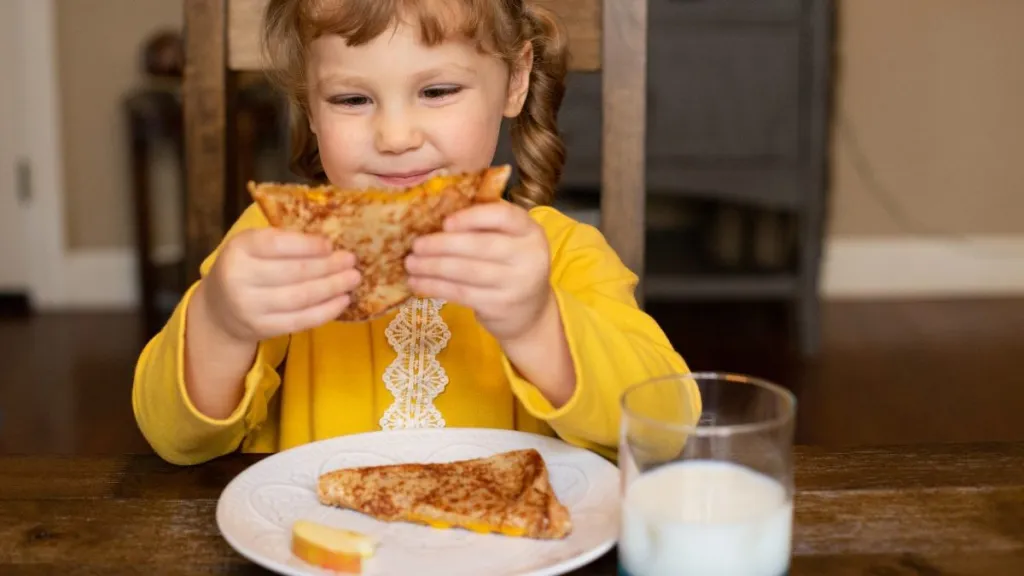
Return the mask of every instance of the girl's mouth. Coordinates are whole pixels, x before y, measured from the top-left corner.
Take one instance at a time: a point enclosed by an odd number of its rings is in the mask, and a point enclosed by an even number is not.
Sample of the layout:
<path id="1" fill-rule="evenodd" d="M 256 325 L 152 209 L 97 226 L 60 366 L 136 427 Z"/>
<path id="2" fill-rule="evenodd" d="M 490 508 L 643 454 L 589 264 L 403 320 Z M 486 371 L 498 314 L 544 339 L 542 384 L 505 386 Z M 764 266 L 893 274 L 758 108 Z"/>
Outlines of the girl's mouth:
<path id="1" fill-rule="evenodd" d="M 417 171 L 397 173 L 373 174 L 383 185 L 390 187 L 408 187 L 417 185 L 429 179 L 433 174 L 435 170 L 431 169 L 424 171 Z"/>

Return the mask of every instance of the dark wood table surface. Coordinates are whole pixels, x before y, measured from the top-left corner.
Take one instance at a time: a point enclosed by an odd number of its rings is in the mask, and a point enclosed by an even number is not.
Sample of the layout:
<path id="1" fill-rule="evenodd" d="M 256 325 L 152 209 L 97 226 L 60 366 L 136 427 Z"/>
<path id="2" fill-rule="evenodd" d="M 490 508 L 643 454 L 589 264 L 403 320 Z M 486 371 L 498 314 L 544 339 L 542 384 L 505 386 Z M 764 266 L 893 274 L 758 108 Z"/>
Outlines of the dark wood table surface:
<path id="1" fill-rule="evenodd" d="M 951 575 L 1024 575 L 1024 443 L 995 443 L 841 449 L 796 448 L 797 487 L 792 574 Z M 213 518 L 218 496 L 229 481 L 259 457 L 236 455 L 195 467 L 174 467 L 150 455 L 115 457 L 0 457 L 0 574 L 7 576 L 55 574 L 266 574 L 233 551 L 221 538 Z M 577 575 L 611 576 L 615 573 L 615 556 L 611 554 L 578 571 Z"/>

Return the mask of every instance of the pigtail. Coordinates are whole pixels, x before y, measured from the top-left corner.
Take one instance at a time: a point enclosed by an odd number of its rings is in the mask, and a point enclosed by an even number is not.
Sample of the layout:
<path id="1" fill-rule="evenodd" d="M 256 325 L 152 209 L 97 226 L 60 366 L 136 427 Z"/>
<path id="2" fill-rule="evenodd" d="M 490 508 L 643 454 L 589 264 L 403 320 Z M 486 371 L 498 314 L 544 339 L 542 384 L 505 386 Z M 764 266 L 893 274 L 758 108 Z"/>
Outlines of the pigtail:
<path id="1" fill-rule="evenodd" d="M 522 112 L 511 123 L 512 146 L 518 169 L 520 184 L 512 193 L 512 200 L 526 208 L 552 204 L 565 162 L 565 146 L 558 131 L 557 114 L 564 95 L 568 56 L 566 32 L 548 9 L 533 5 L 525 9 L 527 32 L 533 47 L 533 65 L 529 80 L 530 84 Z"/>

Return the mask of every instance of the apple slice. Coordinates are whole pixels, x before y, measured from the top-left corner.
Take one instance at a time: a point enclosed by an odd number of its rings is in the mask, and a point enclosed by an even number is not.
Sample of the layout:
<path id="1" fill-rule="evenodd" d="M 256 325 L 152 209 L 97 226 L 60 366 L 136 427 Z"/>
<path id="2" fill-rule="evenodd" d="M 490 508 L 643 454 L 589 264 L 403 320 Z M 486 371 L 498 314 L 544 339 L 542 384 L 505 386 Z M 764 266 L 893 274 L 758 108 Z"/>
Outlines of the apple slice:
<path id="1" fill-rule="evenodd" d="M 376 543 L 372 538 L 356 532 L 332 527 L 306 520 L 299 520 L 293 524 L 291 550 L 294 555 L 305 562 L 318 567 L 338 572 L 359 574 L 362 570 L 363 560 L 372 557 L 376 548 Z"/>

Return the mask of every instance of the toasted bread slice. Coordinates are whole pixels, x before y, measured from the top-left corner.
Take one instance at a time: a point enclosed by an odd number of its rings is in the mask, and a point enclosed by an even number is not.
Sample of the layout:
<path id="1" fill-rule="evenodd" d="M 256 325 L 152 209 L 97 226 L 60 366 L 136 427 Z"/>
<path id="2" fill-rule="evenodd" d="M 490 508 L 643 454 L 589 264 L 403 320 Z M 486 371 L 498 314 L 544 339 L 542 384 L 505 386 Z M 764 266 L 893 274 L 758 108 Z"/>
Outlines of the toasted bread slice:
<path id="1" fill-rule="evenodd" d="M 560 539 L 571 533 L 572 525 L 568 509 L 559 502 L 550 484 L 544 460 L 536 450 L 527 449 L 501 453 L 490 457 L 446 463 L 406 464 L 343 469 L 326 473 L 319 478 L 318 489 L 320 501 L 324 504 L 354 510 L 386 522 L 400 521 L 425 524 L 437 528 L 461 528 L 479 532 L 540 539 Z"/>
<path id="2" fill-rule="evenodd" d="M 472 204 L 499 201 L 512 169 L 505 165 L 473 173 L 434 177 L 419 185 L 399 190 L 376 189 L 366 190 L 345 190 L 330 186 L 309 186 L 297 184 L 249 183 L 247 189 L 273 227 L 325 236 L 336 250 L 345 250 L 354 254 L 363 279 L 352 295 L 352 302 L 339 319 L 343 321 L 364 321 L 386 314 L 413 296 L 407 285 L 404 260 L 417 236 L 441 231 L 445 217 Z"/>

